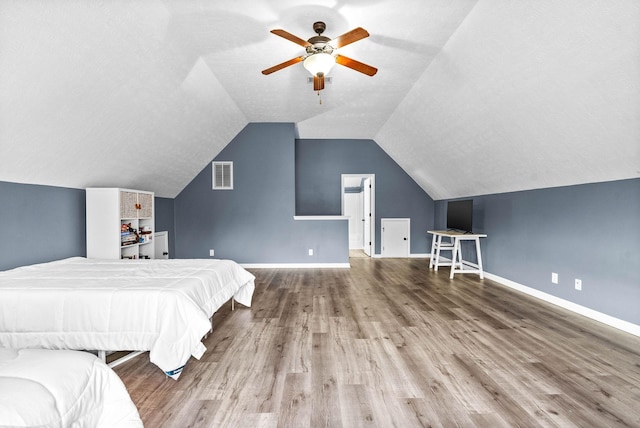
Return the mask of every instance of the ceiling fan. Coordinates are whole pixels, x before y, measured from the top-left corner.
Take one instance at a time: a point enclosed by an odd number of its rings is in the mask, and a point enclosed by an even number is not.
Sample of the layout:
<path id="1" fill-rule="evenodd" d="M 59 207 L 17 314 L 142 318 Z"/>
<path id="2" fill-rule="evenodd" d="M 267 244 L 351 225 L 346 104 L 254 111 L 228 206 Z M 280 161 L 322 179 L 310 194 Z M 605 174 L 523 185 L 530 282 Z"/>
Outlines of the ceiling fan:
<path id="1" fill-rule="evenodd" d="M 313 75 L 314 91 L 324 90 L 325 77 L 335 63 L 342 65 L 370 76 L 375 75 L 378 70 L 374 67 L 341 55 L 335 51 L 340 48 L 369 36 L 368 32 L 360 26 L 336 38 L 332 39 L 322 35 L 327 26 L 323 21 L 313 23 L 313 29 L 317 35 L 310 38 L 306 41 L 282 29 L 275 29 L 270 32 L 306 48 L 306 53 L 262 71 L 262 74 L 266 75 L 303 61 L 304 67 Z"/>

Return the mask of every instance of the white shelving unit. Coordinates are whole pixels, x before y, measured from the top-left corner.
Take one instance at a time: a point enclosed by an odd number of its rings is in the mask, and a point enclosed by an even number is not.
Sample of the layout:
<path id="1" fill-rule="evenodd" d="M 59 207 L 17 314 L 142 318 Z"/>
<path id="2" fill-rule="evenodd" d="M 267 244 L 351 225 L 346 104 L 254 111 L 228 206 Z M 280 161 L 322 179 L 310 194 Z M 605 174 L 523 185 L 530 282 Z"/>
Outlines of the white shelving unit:
<path id="1" fill-rule="evenodd" d="M 154 258 L 154 243 L 153 239 L 155 227 L 154 214 L 154 193 L 150 192 L 117 188 L 86 188 L 86 242 L 88 258 L 123 259 Z"/>

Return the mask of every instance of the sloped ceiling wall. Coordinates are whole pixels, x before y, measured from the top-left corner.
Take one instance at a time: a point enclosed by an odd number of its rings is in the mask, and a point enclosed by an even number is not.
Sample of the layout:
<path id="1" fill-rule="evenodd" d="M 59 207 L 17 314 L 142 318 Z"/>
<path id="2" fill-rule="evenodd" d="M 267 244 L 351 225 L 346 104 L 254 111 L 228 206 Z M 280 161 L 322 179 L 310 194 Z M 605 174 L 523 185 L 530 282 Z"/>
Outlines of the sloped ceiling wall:
<path id="1" fill-rule="evenodd" d="M 160 196 L 173 197 L 249 122 L 203 60 L 190 52 L 189 43 L 182 40 L 183 34 L 172 32 L 172 14 L 162 2 L 144 1 L 139 2 L 55 1 L 0 2 L 0 180 L 71 187 L 110 186 L 154 190 Z"/>
<path id="2" fill-rule="evenodd" d="M 420 78 L 374 139 L 435 199 L 447 198 L 629 178 L 640 176 L 640 4 L 626 1 L 557 2 L 514 2 L 506 1 L 480 1 Z"/>
<path id="3" fill-rule="evenodd" d="M 295 122 L 300 138 L 373 138 L 435 199 L 637 177 L 640 173 L 640 1 L 628 0 L 514 2 L 503 0 L 310 0 L 303 5 L 293 0 L 252 1 L 148 0 L 134 1 L 52 0 L 0 1 L 0 180 L 81 188 L 89 186 L 115 186 L 153 190 L 158 196 L 175 197 L 248 122 Z M 259 71 L 302 53 L 300 47 L 268 32 L 280 27 L 305 39 L 312 36 L 311 24 L 318 19 L 327 22 L 326 36 L 335 37 L 359 25 L 367 29 L 372 36 L 344 48 L 340 53 L 380 68 L 377 75 L 370 78 L 338 65 L 331 71 L 332 83 L 318 96 L 307 83 L 307 73 L 300 64 L 264 77 Z"/>

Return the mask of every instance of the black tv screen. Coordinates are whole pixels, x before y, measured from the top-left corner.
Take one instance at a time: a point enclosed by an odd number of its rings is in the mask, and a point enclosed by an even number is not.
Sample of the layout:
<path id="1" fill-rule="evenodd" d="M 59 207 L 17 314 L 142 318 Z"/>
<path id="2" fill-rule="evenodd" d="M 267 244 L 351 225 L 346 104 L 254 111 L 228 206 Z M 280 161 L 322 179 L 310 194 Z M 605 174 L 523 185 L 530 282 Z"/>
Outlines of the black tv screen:
<path id="1" fill-rule="evenodd" d="M 465 232 L 472 232 L 473 199 L 465 200 L 449 201 L 447 207 L 447 229 Z"/>

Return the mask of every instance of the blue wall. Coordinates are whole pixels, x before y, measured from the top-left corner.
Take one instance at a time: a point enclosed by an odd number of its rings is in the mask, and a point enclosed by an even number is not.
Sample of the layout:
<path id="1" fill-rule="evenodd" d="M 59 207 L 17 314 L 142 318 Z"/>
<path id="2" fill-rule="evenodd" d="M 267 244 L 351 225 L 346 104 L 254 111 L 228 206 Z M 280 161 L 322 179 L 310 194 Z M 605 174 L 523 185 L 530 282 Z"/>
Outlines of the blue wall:
<path id="1" fill-rule="evenodd" d="M 78 189 L 0 182 L 0 271 L 19 266 L 55 260 L 69 257 L 86 255 L 85 190 Z"/>
<path id="2" fill-rule="evenodd" d="M 0 270 L 76 256 L 86 257 L 86 201 L 85 190 L 58 187 L 0 182 Z M 156 230 L 169 230 L 170 252 L 173 247 L 172 242 L 174 233 L 173 220 L 173 199 L 155 198 L 156 220 Z"/>
<path id="3" fill-rule="evenodd" d="M 640 179 L 626 180 L 474 197 L 474 232 L 488 234 L 487 238 L 482 240 L 482 253 L 485 271 L 640 326 Z M 436 201 L 436 228 L 443 229 L 446 225 L 446 201 Z M 582 279 L 582 291 L 574 290 L 574 278 Z M 559 284 L 551 284 L 551 272 L 559 273 Z"/>
<path id="4" fill-rule="evenodd" d="M 430 253 L 430 239 L 425 232 L 434 225 L 434 202 L 424 190 L 392 159 L 373 140 L 317 140 L 305 139 L 296 141 L 296 214 L 301 215 L 341 215 L 341 174 L 375 174 L 375 186 L 376 244 L 375 253 L 380 255 L 381 231 L 381 218 L 411 218 L 410 254 Z"/>
<path id="5" fill-rule="evenodd" d="M 164 231 L 168 231 L 169 255 L 170 258 L 174 258 L 175 250 L 175 237 L 174 204 L 174 199 L 156 197 L 154 201 L 155 207 L 155 230 L 159 232 Z"/>
<path id="6" fill-rule="evenodd" d="M 640 253 L 640 179 L 626 180 L 474 197 L 474 232 L 489 234 L 482 242 L 485 271 L 640 326 L 640 271 L 637 267 Z M 216 159 L 234 161 L 235 190 L 231 191 L 211 191 L 211 166 L 207 166 L 175 200 L 156 197 L 156 229 L 170 232 L 170 244 L 176 257 L 207 257 L 209 248 L 216 249 L 216 257 L 229 258 L 246 263 L 331 263 L 348 261 L 348 237 L 346 221 L 293 221 L 296 202 L 295 157 L 306 158 L 302 163 L 306 165 L 320 146 L 298 154 L 294 148 L 314 143 L 309 139 L 295 142 L 293 124 L 249 124 Z M 0 270 L 86 254 L 85 233 L 85 190 L 0 182 Z M 398 193 L 387 203 L 376 207 L 379 217 L 407 216 L 406 213 L 385 212 L 383 206 L 408 206 L 417 211 L 426 210 L 427 224 L 419 227 L 420 236 L 433 223 L 435 228 L 446 227 L 446 201 L 432 201 L 428 196 L 407 198 L 400 195 L 412 187 L 394 171 L 385 183 L 386 172 L 363 167 L 359 170 L 342 157 L 348 150 L 330 146 L 340 140 L 322 141 L 326 148 L 315 154 L 318 166 L 313 174 L 319 175 L 324 170 L 331 177 L 318 192 L 318 198 L 304 198 L 314 205 L 315 214 L 338 214 L 340 207 L 340 173 L 376 173 L 377 199 L 385 198 L 378 192 Z M 576 291 L 573 285 L 574 277 L 583 280 L 583 291 Z M 559 285 L 551 284 L 551 271 L 559 274 Z M 305 180 L 312 175 L 309 168 L 298 190 L 302 191 Z M 306 255 L 309 248 L 316 250 L 314 258 Z M 428 248 L 415 250 L 411 252 L 428 252 Z M 412 217 L 412 230 L 418 221 Z"/>
<path id="7" fill-rule="evenodd" d="M 211 163 L 175 198 L 176 258 L 209 258 L 209 249 L 215 249 L 215 257 L 232 259 L 240 263 L 348 263 L 348 225 L 346 220 L 330 221 L 294 221 L 295 205 L 295 167 L 294 156 L 295 129 L 292 123 L 253 123 L 246 126 L 215 159 L 219 161 L 233 161 L 234 190 L 212 190 Z M 314 249 L 314 256 L 308 256 L 308 249 Z"/>

